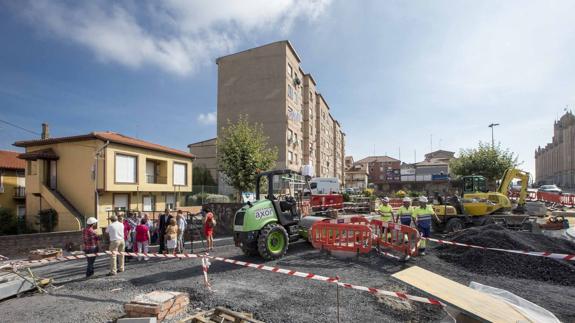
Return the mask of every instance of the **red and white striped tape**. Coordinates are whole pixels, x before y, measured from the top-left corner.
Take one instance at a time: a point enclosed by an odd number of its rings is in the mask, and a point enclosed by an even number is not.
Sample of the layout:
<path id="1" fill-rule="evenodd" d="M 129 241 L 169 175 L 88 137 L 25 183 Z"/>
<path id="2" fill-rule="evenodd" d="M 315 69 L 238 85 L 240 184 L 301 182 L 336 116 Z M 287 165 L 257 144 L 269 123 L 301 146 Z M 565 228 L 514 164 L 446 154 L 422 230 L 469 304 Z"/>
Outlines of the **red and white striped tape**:
<path id="1" fill-rule="evenodd" d="M 294 276 L 336 284 L 344 288 L 354 289 L 367 292 L 372 294 L 388 296 L 392 297 L 440 306 L 445 306 L 445 304 L 436 299 L 411 295 L 400 292 L 387 291 L 379 289 L 346 283 L 340 282 L 338 277 L 328 277 L 314 274 L 295 271 L 290 270 L 277 267 L 273 267 L 260 264 L 255 264 L 243 261 L 228 259 L 220 257 L 207 256 L 212 259 L 241 266 L 262 270 Z"/>
<path id="2" fill-rule="evenodd" d="M 136 256 L 154 258 L 202 258 L 202 268 L 205 284 L 211 291 L 211 287 L 207 275 L 210 264 L 209 259 L 220 261 L 240 266 L 293 276 L 336 284 L 344 288 L 359 290 L 373 294 L 387 296 L 424 303 L 441 306 L 446 306 L 438 300 L 431 298 L 422 297 L 406 294 L 402 292 L 385 291 L 380 289 L 340 282 L 338 277 L 330 277 L 280 268 L 236 260 L 213 256 L 206 254 L 169 254 L 149 253 L 115 252 L 108 251 L 99 253 L 65 256 L 50 259 L 34 260 L 15 262 L 14 265 L 24 266 L 27 264 L 50 263 L 62 262 L 100 256 L 110 255 L 114 254 L 119 255 Z"/>
<path id="3" fill-rule="evenodd" d="M 464 247 L 480 249 L 485 250 L 489 250 L 519 254 L 534 256 L 545 257 L 560 260 L 575 261 L 575 254 L 565 254 L 546 252 L 523 251 L 497 248 L 486 247 L 450 241 L 438 239 L 430 238 L 426 238 L 422 237 L 422 239 L 426 239 L 430 241 L 442 244 L 446 244 L 459 246 Z"/>
<path id="4" fill-rule="evenodd" d="M 206 255 L 203 255 L 201 259 L 202 259 L 202 268 L 203 272 L 204 280 L 205 287 L 212 291 L 211 284 L 209 283 L 208 274 L 207 276 L 208 270 L 208 269 L 211 264 L 208 259 Z"/>

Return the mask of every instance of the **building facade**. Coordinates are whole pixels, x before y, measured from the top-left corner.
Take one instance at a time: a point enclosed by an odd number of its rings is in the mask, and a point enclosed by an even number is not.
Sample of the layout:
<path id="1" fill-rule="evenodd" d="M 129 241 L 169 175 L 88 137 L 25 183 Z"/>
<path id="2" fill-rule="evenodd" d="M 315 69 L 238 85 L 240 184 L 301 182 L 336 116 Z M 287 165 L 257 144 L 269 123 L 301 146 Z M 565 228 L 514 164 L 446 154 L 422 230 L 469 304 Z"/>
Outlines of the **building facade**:
<path id="1" fill-rule="evenodd" d="M 423 161 L 412 164 L 407 164 L 405 163 L 401 165 L 401 182 L 420 182 L 443 181 L 449 180 L 450 170 L 449 165 L 452 159 L 454 159 L 454 152 L 443 150 L 438 150 L 424 155 L 426 156 Z"/>
<path id="2" fill-rule="evenodd" d="M 218 135 L 228 122 L 236 122 L 243 114 L 250 122 L 261 124 L 264 132 L 269 138 L 269 144 L 278 148 L 278 160 L 275 167 L 301 171 L 304 165 L 311 165 L 316 177 L 338 177 L 343 185 L 344 179 L 345 136 L 340 125 L 331 115 L 327 102 L 317 89 L 317 85 L 313 77 L 303 71 L 300 65 L 300 58 L 289 41 L 281 41 L 218 58 L 216 62 L 218 66 L 218 92 L 217 113 Z"/>
<path id="3" fill-rule="evenodd" d="M 364 165 L 368 172 L 368 182 L 373 185 L 374 188 L 379 191 L 385 190 L 391 184 L 400 182 L 401 179 L 400 174 L 400 160 L 387 156 L 369 156 L 358 161 L 354 164 L 359 164 Z"/>
<path id="4" fill-rule="evenodd" d="M 345 188 L 350 188 L 355 189 L 364 190 L 368 188 L 368 176 L 369 174 L 367 164 L 355 163 L 352 156 L 346 156 L 345 159 Z"/>
<path id="5" fill-rule="evenodd" d="M 166 208 L 176 209 L 183 194 L 191 191 L 193 154 L 111 132 L 93 132 L 83 135 L 16 142 L 13 145 L 27 149 L 19 157 L 26 161 L 26 221 L 29 226 L 36 227 L 35 218 L 40 210 L 53 209 L 58 213 L 58 222 L 54 231 L 72 231 L 81 229 L 88 217 L 97 217 L 99 227 L 106 227 L 112 211 L 138 211 L 145 212 L 160 211 Z"/>
<path id="6" fill-rule="evenodd" d="M 201 166 L 206 168 L 216 183 L 218 182 L 218 176 L 217 151 L 217 138 L 210 139 L 194 143 L 188 145 L 189 151 L 194 157 L 194 166 Z"/>
<path id="7" fill-rule="evenodd" d="M 25 202 L 26 195 L 25 190 L 25 170 L 26 162 L 18 158 L 19 152 L 8 151 L 0 150 L 0 207 L 8 210 L 13 216 L 18 217 L 19 220 L 22 220 L 26 213 Z"/>
<path id="8" fill-rule="evenodd" d="M 549 184 L 555 184 L 561 187 L 570 189 L 575 188 L 575 116 L 570 112 L 566 112 L 554 125 L 552 141 L 542 148 L 539 146 L 535 152 L 535 181 L 538 185 Z"/>

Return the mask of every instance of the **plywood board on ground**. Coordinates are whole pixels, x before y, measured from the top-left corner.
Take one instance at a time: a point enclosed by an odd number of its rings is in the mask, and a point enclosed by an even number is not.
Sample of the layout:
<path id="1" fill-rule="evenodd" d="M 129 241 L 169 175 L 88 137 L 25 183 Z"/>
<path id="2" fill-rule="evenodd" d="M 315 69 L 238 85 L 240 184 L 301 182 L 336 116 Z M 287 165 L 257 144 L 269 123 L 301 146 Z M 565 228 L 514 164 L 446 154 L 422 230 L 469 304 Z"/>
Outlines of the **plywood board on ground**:
<path id="1" fill-rule="evenodd" d="M 489 295 L 480 292 L 424 269 L 416 266 L 414 266 L 394 274 L 391 276 L 412 286 L 441 300 L 445 303 L 451 305 L 480 319 L 492 322 L 530 322 L 527 318 L 514 309 L 511 305 Z"/>

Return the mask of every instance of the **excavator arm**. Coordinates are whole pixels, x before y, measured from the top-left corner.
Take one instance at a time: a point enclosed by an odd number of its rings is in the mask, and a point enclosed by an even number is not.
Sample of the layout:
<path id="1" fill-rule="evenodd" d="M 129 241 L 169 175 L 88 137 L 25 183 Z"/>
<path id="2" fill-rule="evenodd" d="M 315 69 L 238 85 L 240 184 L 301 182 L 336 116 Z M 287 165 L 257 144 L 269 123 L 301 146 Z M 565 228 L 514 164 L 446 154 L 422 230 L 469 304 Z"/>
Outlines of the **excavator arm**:
<path id="1" fill-rule="evenodd" d="M 519 194 L 518 205 L 523 206 L 525 202 L 527 195 L 527 188 L 529 181 L 529 173 L 515 168 L 508 168 L 504 173 L 500 184 L 497 191 L 502 194 L 506 196 L 508 195 L 508 190 L 511 183 L 513 179 L 521 179 L 521 190 Z"/>

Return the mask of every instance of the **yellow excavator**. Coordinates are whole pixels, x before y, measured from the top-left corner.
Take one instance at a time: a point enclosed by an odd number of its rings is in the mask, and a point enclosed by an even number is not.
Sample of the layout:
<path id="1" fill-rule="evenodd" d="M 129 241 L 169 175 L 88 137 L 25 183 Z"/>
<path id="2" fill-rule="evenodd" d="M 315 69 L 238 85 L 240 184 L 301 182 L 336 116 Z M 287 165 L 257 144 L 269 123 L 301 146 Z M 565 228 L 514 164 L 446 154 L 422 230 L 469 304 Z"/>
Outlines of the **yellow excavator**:
<path id="1" fill-rule="evenodd" d="M 525 202 L 527 195 L 527 186 L 529 182 L 529 173 L 515 168 L 510 168 L 505 171 L 498 187 L 497 191 L 493 192 L 488 191 L 486 178 L 478 175 L 466 176 L 461 177 L 462 189 L 462 197 L 455 196 L 449 199 L 447 204 L 435 205 L 433 207 L 437 216 L 434 222 L 434 228 L 438 231 L 448 232 L 457 231 L 469 226 L 484 225 L 496 222 L 503 222 L 509 226 L 518 226 L 522 227 L 529 216 L 509 214 L 511 210 L 514 213 L 524 213 L 525 209 Z M 521 188 L 517 202 L 517 207 L 512 210 L 512 204 L 508 196 L 508 191 L 511 184 L 514 179 L 521 179 Z"/>

